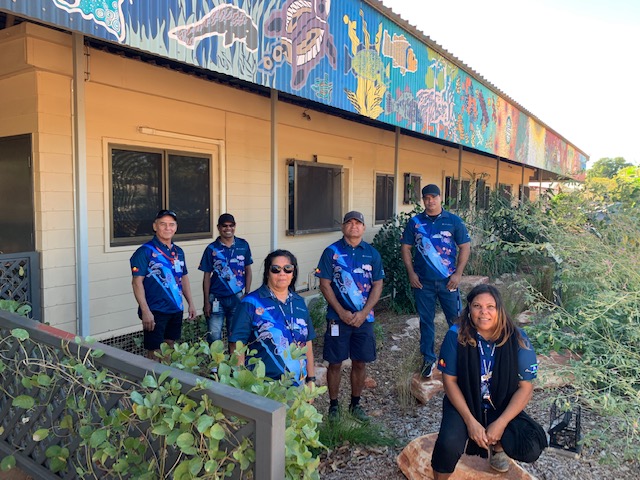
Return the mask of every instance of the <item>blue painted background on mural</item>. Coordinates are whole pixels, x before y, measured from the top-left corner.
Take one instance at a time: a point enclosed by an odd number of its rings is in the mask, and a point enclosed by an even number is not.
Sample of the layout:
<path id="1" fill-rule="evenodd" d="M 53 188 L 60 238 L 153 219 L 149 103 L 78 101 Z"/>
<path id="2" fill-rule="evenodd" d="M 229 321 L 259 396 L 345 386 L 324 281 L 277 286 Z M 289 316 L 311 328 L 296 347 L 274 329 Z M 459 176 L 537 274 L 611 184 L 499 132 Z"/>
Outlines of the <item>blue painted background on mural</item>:
<path id="1" fill-rule="evenodd" d="M 401 127 L 557 173 L 581 177 L 586 165 L 585 155 L 475 79 L 452 61 L 426 45 L 363 1 L 349 0 L 277 0 L 228 2 L 192 0 L 0 0 L 0 9 L 213 71 L 222 73 Z"/>

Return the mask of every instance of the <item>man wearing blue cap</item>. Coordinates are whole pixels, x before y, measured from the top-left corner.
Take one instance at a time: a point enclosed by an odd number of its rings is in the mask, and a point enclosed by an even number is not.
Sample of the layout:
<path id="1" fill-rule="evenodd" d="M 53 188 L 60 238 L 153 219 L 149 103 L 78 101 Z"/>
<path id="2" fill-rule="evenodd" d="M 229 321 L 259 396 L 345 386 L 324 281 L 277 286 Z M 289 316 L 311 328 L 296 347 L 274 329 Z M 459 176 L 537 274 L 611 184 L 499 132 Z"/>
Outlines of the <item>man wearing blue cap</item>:
<path id="1" fill-rule="evenodd" d="M 413 289 L 416 305 L 420 318 L 420 350 L 423 357 L 422 377 L 426 379 L 431 377 L 437 359 L 435 351 L 435 327 L 434 323 L 436 302 L 438 300 L 449 325 L 452 326 L 461 311 L 461 302 L 458 286 L 470 255 L 470 238 L 467 230 L 460 217 L 442 209 L 440 190 L 437 185 L 429 184 L 422 189 L 423 203 L 426 210 L 411 218 L 405 228 L 401 242 L 401 255 L 407 270 L 410 283 Z M 412 246 L 416 251 L 412 258 Z"/>
<path id="2" fill-rule="evenodd" d="M 203 272 L 204 315 L 208 323 L 207 341 L 211 343 L 222 338 L 222 330 L 226 318 L 226 327 L 229 332 L 229 325 L 243 296 L 249 293 L 252 281 L 252 275 L 251 264 L 253 263 L 251 251 L 247 241 L 235 236 L 236 223 L 234 216 L 228 213 L 224 213 L 219 217 L 217 225 L 219 236 L 205 248 L 198 268 Z"/>
<path id="3" fill-rule="evenodd" d="M 327 371 L 327 384 L 330 398 L 329 419 L 334 420 L 339 417 L 339 403 L 338 399 L 342 362 L 350 357 L 352 362 L 351 375 L 351 402 L 349 408 L 350 413 L 359 420 L 365 422 L 370 420 L 360 405 L 360 399 L 366 376 L 366 363 L 373 362 L 376 358 L 376 346 L 373 328 L 374 316 L 373 308 L 379 300 L 382 291 L 384 274 L 381 257 L 377 250 L 362 239 L 366 227 L 363 213 L 351 211 L 344 216 L 342 227 L 343 238 L 326 248 L 321 257 L 315 274 L 320 280 L 320 289 L 328 303 L 327 314 L 327 328 L 324 339 L 323 357 L 329 364 Z"/>
<path id="4" fill-rule="evenodd" d="M 142 322 L 144 339 L 144 347 L 147 351 L 147 357 L 156 360 L 155 352 L 159 350 L 162 342 L 166 342 L 171 345 L 180 338 L 183 316 L 183 294 L 188 303 L 188 317 L 191 321 L 197 313 L 192 299 L 188 273 L 183 250 L 171 241 L 177 230 L 177 214 L 171 210 L 160 210 L 153 223 L 155 235 L 152 240 L 139 247 L 130 259 L 133 293 L 139 306 L 138 315 Z"/>

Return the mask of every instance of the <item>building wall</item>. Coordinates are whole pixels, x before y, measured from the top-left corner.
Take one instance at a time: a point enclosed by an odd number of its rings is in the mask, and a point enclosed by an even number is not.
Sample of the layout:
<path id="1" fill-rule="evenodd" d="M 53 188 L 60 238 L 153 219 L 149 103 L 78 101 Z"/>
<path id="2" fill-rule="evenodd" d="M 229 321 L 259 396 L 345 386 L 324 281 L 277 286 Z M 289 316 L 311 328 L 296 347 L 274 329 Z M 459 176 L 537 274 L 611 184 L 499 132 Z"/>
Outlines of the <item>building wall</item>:
<path id="1" fill-rule="evenodd" d="M 92 336 L 103 338 L 140 330 L 134 297 L 131 293 L 129 259 L 136 246 L 110 246 L 110 183 L 109 146 L 113 144 L 144 147 L 158 147 L 212 155 L 213 160 L 212 177 L 212 224 L 224 210 L 234 214 L 238 223 L 237 235 L 250 241 L 255 262 L 253 288 L 258 286 L 262 277 L 262 262 L 270 248 L 272 218 L 277 218 L 277 247 L 291 250 L 300 261 L 299 289 L 306 288 L 323 249 L 341 236 L 340 232 L 287 236 L 288 207 L 287 158 L 342 165 L 347 173 L 344 212 L 354 209 L 362 211 L 367 221 L 366 240 L 371 240 L 379 227 L 374 226 L 376 173 L 394 173 L 395 133 L 307 109 L 308 121 L 301 107 L 281 102 L 277 103 L 277 212 L 271 210 L 271 99 L 204 79 L 94 49 L 86 49 L 85 91 L 90 320 Z M 0 101 L 14 108 L 0 110 L 0 136 L 32 133 L 34 139 L 35 189 L 37 249 L 42 252 L 44 319 L 53 325 L 76 333 L 74 186 L 71 35 L 24 23 L 2 32 L 0 39 Z M 444 188 L 444 177 L 458 175 L 458 150 L 403 135 L 400 139 L 399 172 L 420 173 L 423 185 L 434 182 Z M 201 312 L 203 302 L 200 271 L 196 270 L 204 248 L 212 239 L 179 242 L 186 254 L 195 305 Z M 473 172 L 488 172 L 490 186 L 494 183 L 496 160 L 464 151 L 462 171 L 465 179 Z M 500 181 L 519 187 L 521 171 L 510 173 L 501 165 Z M 402 205 L 402 178 L 398 178 L 398 210 L 409 210 L 411 206 Z M 140 126 L 163 132 L 165 136 L 141 133 Z"/>

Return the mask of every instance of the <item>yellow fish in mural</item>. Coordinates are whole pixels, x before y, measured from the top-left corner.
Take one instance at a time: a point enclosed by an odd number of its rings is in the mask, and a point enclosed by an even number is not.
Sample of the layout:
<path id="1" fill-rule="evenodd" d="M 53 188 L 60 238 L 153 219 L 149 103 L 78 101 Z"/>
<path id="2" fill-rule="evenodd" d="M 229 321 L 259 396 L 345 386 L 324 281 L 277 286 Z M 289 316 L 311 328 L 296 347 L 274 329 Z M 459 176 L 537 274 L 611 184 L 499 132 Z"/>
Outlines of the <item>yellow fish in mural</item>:
<path id="1" fill-rule="evenodd" d="M 383 55 L 388 58 L 392 58 L 392 67 L 400 69 L 403 76 L 407 71 L 412 72 L 417 72 L 418 60 L 412 48 L 404 35 L 400 35 L 394 34 L 392 39 L 387 30 L 385 30 L 383 39 L 382 50 Z"/>

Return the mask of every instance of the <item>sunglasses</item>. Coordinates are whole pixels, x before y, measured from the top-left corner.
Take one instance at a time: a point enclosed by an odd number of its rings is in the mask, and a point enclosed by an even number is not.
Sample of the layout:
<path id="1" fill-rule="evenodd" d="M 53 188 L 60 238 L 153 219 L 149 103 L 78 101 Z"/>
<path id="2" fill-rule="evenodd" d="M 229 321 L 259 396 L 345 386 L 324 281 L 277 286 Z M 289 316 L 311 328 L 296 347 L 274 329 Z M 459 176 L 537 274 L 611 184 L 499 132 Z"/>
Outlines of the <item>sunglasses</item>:
<path id="1" fill-rule="evenodd" d="M 292 274 L 293 273 L 295 269 L 294 265 L 290 264 L 287 264 L 283 266 L 277 265 L 271 265 L 270 268 L 270 272 L 274 274 L 277 274 L 284 270 L 284 273 L 288 274 Z"/>
<path id="2" fill-rule="evenodd" d="M 225 224 L 219 225 L 220 228 L 235 228 L 236 225 L 235 224 L 227 223 Z"/>

